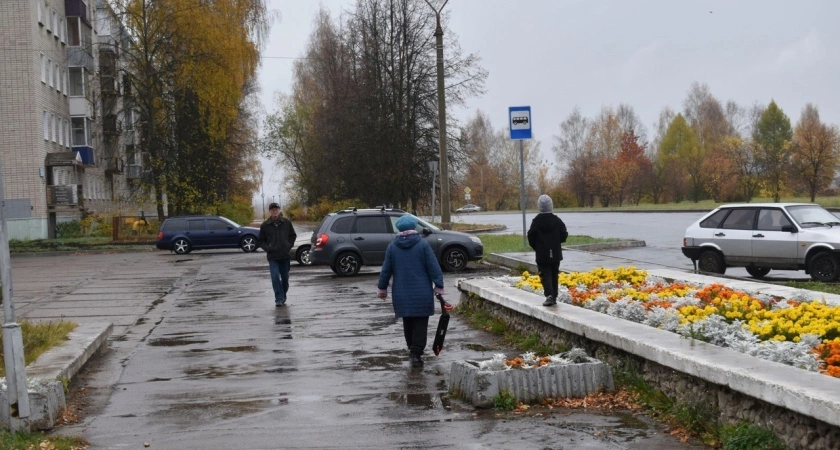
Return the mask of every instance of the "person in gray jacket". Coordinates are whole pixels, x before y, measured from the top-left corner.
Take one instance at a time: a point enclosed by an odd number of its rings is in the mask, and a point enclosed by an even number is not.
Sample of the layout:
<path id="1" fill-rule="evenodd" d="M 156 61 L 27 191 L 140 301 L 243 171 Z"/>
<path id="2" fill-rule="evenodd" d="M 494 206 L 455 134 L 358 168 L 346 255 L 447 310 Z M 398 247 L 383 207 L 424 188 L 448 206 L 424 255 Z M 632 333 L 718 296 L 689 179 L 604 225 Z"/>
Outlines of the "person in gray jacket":
<path id="1" fill-rule="evenodd" d="M 270 217 L 261 224 L 257 244 L 261 248 L 265 251 L 269 266 L 276 307 L 283 307 L 286 303 L 289 286 L 289 275 L 291 258 L 289 253 L 297 237 L 292 222 L 283 216 L 278 203 L 271 203 L 269 207 Z"/>
<path id="2" fill-rule="evenodd" d="M 538 207 L 539 213 L 533 219 L 527 234 L 529 245 L 535 250 L 536 262 L 546 299 L 542 306 L 552 306 L 556 304 L 559 286 L 559 265 L 563 258 L 562 253 L 561 243 L 566 241 L 568 234 L 567 229 L 563 221 L 553 213 L 553 202 L 549 195 L 542 194 L 538 200 Z"/>
<path id="3" fill-rule="evenodd" d="M 407 214 L 398 219 L 395 225 L 400 232 L 388 246 L 378 282 L 378 297 L 386 300 L 390 280 L 393 276 L 392 303 L 396 317 L 403 319 L 404 336 L 410 353 L 410 361 L 413 368 L 423 367 L 422 355 L 427 343 L 427 332 L 429 317 L 434 314 L 434 294 L 444 294 L 442 270 L 430 246 L 416 230 L 418 222 L 414 216 Z"/>

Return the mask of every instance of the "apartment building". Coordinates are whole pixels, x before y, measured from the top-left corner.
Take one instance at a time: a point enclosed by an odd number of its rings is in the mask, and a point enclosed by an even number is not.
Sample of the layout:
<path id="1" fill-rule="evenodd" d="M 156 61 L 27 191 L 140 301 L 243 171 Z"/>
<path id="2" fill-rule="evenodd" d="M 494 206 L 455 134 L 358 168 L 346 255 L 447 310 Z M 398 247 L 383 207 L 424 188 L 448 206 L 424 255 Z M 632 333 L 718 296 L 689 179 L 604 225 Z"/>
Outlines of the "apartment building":
<path id="1" fill-rule="evenodd" d="M 139 182 L 143 174 L 142 159 L 134 152 L 138 142 L 134 132 L 135 118 L 132 107 L 132 94 L 123 70 L 120 53 L 130 42 L 115 13 L 104 0 L 1 0 L 0 5 L 0 124 L 0 159 L 6 203 L 4 211 L 11 239 L 33 239 L 55 237 L 55 223 L 80 219 L 87 214 L 101 213 L 135 215 L 144 207 L 150 211 L 145 193 Z"/>

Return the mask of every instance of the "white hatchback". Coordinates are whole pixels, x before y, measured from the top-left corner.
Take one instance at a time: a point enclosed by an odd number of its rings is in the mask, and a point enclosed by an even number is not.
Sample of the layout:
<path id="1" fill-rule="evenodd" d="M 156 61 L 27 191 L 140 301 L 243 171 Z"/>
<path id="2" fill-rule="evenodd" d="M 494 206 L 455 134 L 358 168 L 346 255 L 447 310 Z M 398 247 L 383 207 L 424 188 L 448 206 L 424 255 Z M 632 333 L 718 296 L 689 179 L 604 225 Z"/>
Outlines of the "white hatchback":
<path id="1" fill-rule="evenodd" d="M 840 219 L 819 205 L 803 203 L 758 203 L 723 205 L 704 216 L 686 229 L 682 250 L 683 254 L 694 262 L 696 268 L 705 272 L 723 274 L 727 267 L 744 267 L 752 277 L 761 278 L 767 275 L 771 269 L 786 270 L 803 270 L 816 281 L 836 281 L 840 275 Z"/>

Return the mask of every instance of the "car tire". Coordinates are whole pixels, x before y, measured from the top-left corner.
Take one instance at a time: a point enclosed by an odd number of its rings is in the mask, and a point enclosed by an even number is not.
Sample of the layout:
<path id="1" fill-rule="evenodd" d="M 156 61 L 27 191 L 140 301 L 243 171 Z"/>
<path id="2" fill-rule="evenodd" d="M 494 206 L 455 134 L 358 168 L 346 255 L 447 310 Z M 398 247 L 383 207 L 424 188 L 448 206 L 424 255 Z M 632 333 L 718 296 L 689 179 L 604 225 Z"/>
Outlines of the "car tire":
<path id="1" fill-rule="evenodd" d="M 257 250 L 256 237 L 251 235 L 247 235 L 241 239 L 240 244 L 240 248 L 246 253 L 254 252 Z"/>
<path id="2" fill-rule="evenodd" d="M 810 259 L 808 266 L 810 276 L 813 280 L 823 282 L 829 282 L 836 281 L 840 275 L 840 264 L 835 256 L 828 252 L 819 252 Z"/>
<path id="3" fill-rule="evenodd" d="M 187 239 L 183 238 L 178 238 L 173 241 L 172 247 L 172 251 L 177 254 L 187 254 L 191 252 L 191 244 Z"/>
<path id="4" fill-rule="evenodd" d="M 455 272 L 460 271 L 466 268 L 468 260 L 468 256 L 465 250 L 459 247 L 453 247 L 445 250 L 442 256 L 441 265 L 444 270 L 450 272 Z"/>
<path id="5" fill-rule="evenodd" d="M 745 268 L 749 275 L 755 278 L 760 279 L 766 276 L 770 272 L 771 268 L 761 267 L 756 267 L 752 266 Z"/>
<path id="6" fill-rule="evenodd" d="M 311 252 L 311 245 L 304 245 L 299 247 L 296 253 L 296 261 L 301 265 L 312 265 Z"/>
<path id="7" fill-rule="evenodd" d="M 720 274 L 725 274 L 726 267 L 722 256 L 718 251 L 712 250 L 706 250 L 700 254 L 698 266 L 699 270 L 704 272 Z"/>
<path id="8" fill-rule="evenodd" d="M 341 276 L 353 276 L 357 275 L 362 264 L 361 258 L 356 253 L 350 252 L 343 252 L 338 255 L 332 268 L 335 273 Z"/>

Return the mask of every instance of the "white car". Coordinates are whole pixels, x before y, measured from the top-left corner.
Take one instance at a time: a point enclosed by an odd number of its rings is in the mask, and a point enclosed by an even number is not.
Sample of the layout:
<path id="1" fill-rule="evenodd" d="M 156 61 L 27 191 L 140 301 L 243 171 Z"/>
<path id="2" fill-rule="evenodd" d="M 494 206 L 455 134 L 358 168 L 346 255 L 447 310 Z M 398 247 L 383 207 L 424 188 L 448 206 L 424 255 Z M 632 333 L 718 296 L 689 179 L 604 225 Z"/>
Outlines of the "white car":
<path id="1" fill-rule="evenodd" d="M 312 232 L 307 232 L 298 234 L 294 244 L 290 251 L 290 257 L 302 265 L 311 265 L 312 263 L 310 250 L 311 248 L 311 242 Z"/>
<path id="2" fill-rule="evenodd" d="M 473 204 L 467 204 L 456 210 L 456 213 L 461 213 L 480 212 L 482 208 L 478 206 Z"/>
<path id="3" fill-rule="evenodd" d="M 686 229 L 683 241 L 682 251 L 701 271 L 723 274 L 727 267 L 745 267 L 748 273 L 756 278 L 764 278 L 772 269 L 787 270 L 803 270 L 815 280 L 825 282 L 836 281 L 840 275 L 840 219 L 817 204 L 797 203 L 724 204 L 704 216 Z"/>

